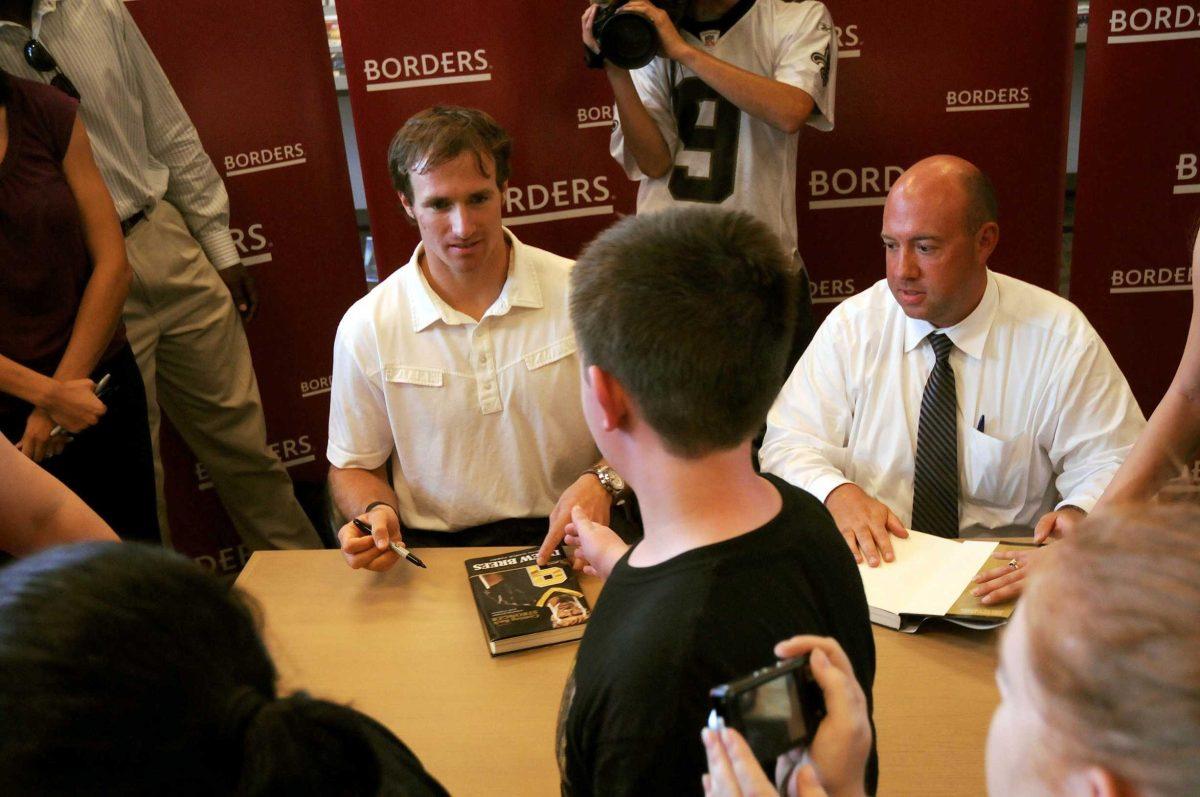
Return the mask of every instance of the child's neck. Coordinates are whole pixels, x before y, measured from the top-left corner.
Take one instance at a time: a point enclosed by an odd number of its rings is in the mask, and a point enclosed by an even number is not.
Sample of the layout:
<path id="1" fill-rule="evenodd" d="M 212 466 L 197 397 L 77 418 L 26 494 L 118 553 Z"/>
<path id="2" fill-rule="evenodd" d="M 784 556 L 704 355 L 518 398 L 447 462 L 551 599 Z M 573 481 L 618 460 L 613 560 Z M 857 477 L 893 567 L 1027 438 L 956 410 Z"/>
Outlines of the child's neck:
<path id="1" fill-rule="evenodd" d="M 753 470 L 748 442 L 735 449 L 718 452 L 696 459 L 681 459 L 660 450 L 642 459 L 635 485 L 646 535 L 630 556 L 629 563 L 637 568 L 655 565 L 689 550 L 728 540 L 763 526 L 780 512 L 782 499 L 775 487 Z"/>

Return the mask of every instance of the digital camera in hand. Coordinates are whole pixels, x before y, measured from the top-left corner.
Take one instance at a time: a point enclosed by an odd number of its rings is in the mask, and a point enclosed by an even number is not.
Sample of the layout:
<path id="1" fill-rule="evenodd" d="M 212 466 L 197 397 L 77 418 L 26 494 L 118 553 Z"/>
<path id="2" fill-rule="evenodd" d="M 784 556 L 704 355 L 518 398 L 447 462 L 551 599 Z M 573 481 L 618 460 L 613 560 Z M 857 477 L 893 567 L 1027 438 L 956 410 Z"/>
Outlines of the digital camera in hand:
<path id="1" fill-rule="evenodd" d="M 630 0 L 612 0 L 604 6 L 600 4 L 595 15 L 592 32 L 600 47 L 600 53 L 606 60 L 624 69 L 638 69 L 649 63 L 658 52 L 659 42 L 654 23 L 637 13 L 618 13 Z M 685 11 L 687 0 L 650 0 L 654 5 L 666 11 L 673 23 L 678 24 Z"/>
<path id="2" fill-rule="evenodd" d="M 823 693 L 812 674 L 808 655 L 757 670 L 749 675 L 709 690 L 713 713 L 742 734 L 761 763 L 772 766 L 775 759 L 787 751 L 810 744 L 826 711 Z"/>

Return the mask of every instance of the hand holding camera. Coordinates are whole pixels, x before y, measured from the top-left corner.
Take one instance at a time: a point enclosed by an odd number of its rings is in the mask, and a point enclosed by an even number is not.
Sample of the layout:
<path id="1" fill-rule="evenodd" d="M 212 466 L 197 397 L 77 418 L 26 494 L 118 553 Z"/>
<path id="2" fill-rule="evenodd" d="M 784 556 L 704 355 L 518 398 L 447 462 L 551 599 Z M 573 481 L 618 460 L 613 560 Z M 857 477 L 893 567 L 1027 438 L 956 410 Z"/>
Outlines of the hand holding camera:
<path id="1" fill-rule="evenodd" d="M 647 65 L 657 53 L 676 60 L 690 48 L 678 32 L 676 25 L 683 15 L 687 0 L 613 0 L 605 5 L 591 3 L 583 16 L 583 41 L 590 51 L 599 54 L 606 60 L 623 69 L 636 69 Z"/>
<path id="2" fill-rule="evenodd" d="M 784 659 L 808 658 L 808 667 L 789 667 L 787 661 L 778 666 L 773 680 L 790 682 L 788 732 L 792 740 L 811 739 L 807 750 L 794 750 L 779 757 L 779 772 L 787 776 L 788 795 L 827 794 L 833 797 L 858 797 L 864 794 L 864 771 L 872 740 L 865 699 L 846 654 L 834 639 L 814 636 L 797 636 L 776 645 L 775 654 Z M 749 765 L 778 750 L 777 734 L 763 733 L 764 723 L 747 725 L 745 704 L 740 711 L 728 712 L 726 719 L 742 715 L 731 723 L 732 728 L 741 725 L 741 734 L 705 730 L 704 740 L 711 770 L 705 781 L 706 795 L 757 795 L 771 785 L 761 767 Z M 756 707 L 771 690 L 761 678 L 752 677 L 721 688 L 731 703 L 746 704 L 752 693 L 758 692 L 752 702 Z M 781 712 L 764 704 L 760 712 L 767 721 Z M 819 687 L 820 697 L 815 699 L 807 683 L 810 679 Z M 813 765 L 796 768 L 805 757 Z M 814 767 L 821 784 L 814 783 Z M 812 705 L 820 699 L 824 706 Z"/>

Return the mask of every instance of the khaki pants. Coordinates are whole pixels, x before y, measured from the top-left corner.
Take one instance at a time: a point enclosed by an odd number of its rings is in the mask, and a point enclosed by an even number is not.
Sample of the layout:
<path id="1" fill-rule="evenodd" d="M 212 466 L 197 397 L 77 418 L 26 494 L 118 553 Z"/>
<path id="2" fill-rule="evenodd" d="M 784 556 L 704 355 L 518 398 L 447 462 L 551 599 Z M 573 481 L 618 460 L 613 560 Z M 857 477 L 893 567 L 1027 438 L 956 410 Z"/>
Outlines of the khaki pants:
<path id="1" fill-rule="evenodd" d="M 265 421 L 246 336 L 225 285 L 173 206 L 161 200 L 145 221 L 137 225 L 126 239 L 128 258 L 135 276 L 123 315 L 127 331 L 145 386 L 154 458 L 160 525 L 169 541 L 159 446 L 160 404 L 191 450 L 210 472 L 218 496 L 246 545 L 252 549 L 321 548 L 316 532 L 296 500 L 291 480 L 277 456 L 267 447 Z"/>

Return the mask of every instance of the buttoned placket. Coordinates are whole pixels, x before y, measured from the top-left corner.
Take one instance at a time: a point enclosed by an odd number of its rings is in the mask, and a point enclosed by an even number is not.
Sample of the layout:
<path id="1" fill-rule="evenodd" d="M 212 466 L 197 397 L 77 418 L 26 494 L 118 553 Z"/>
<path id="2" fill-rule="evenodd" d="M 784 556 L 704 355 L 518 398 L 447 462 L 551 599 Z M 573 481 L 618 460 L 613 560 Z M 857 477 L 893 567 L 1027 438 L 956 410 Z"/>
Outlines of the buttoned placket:
<path id="1" fill-rule="evenodd" d="M 471 333 L 471 364 L 477 387 L 477 396 L 481 414 L 491 414 L 499 412 L 503 409 L 499 391 L 495 357 L 490 326 L 490 318 L 486 315 L 475 326 Z"/>

